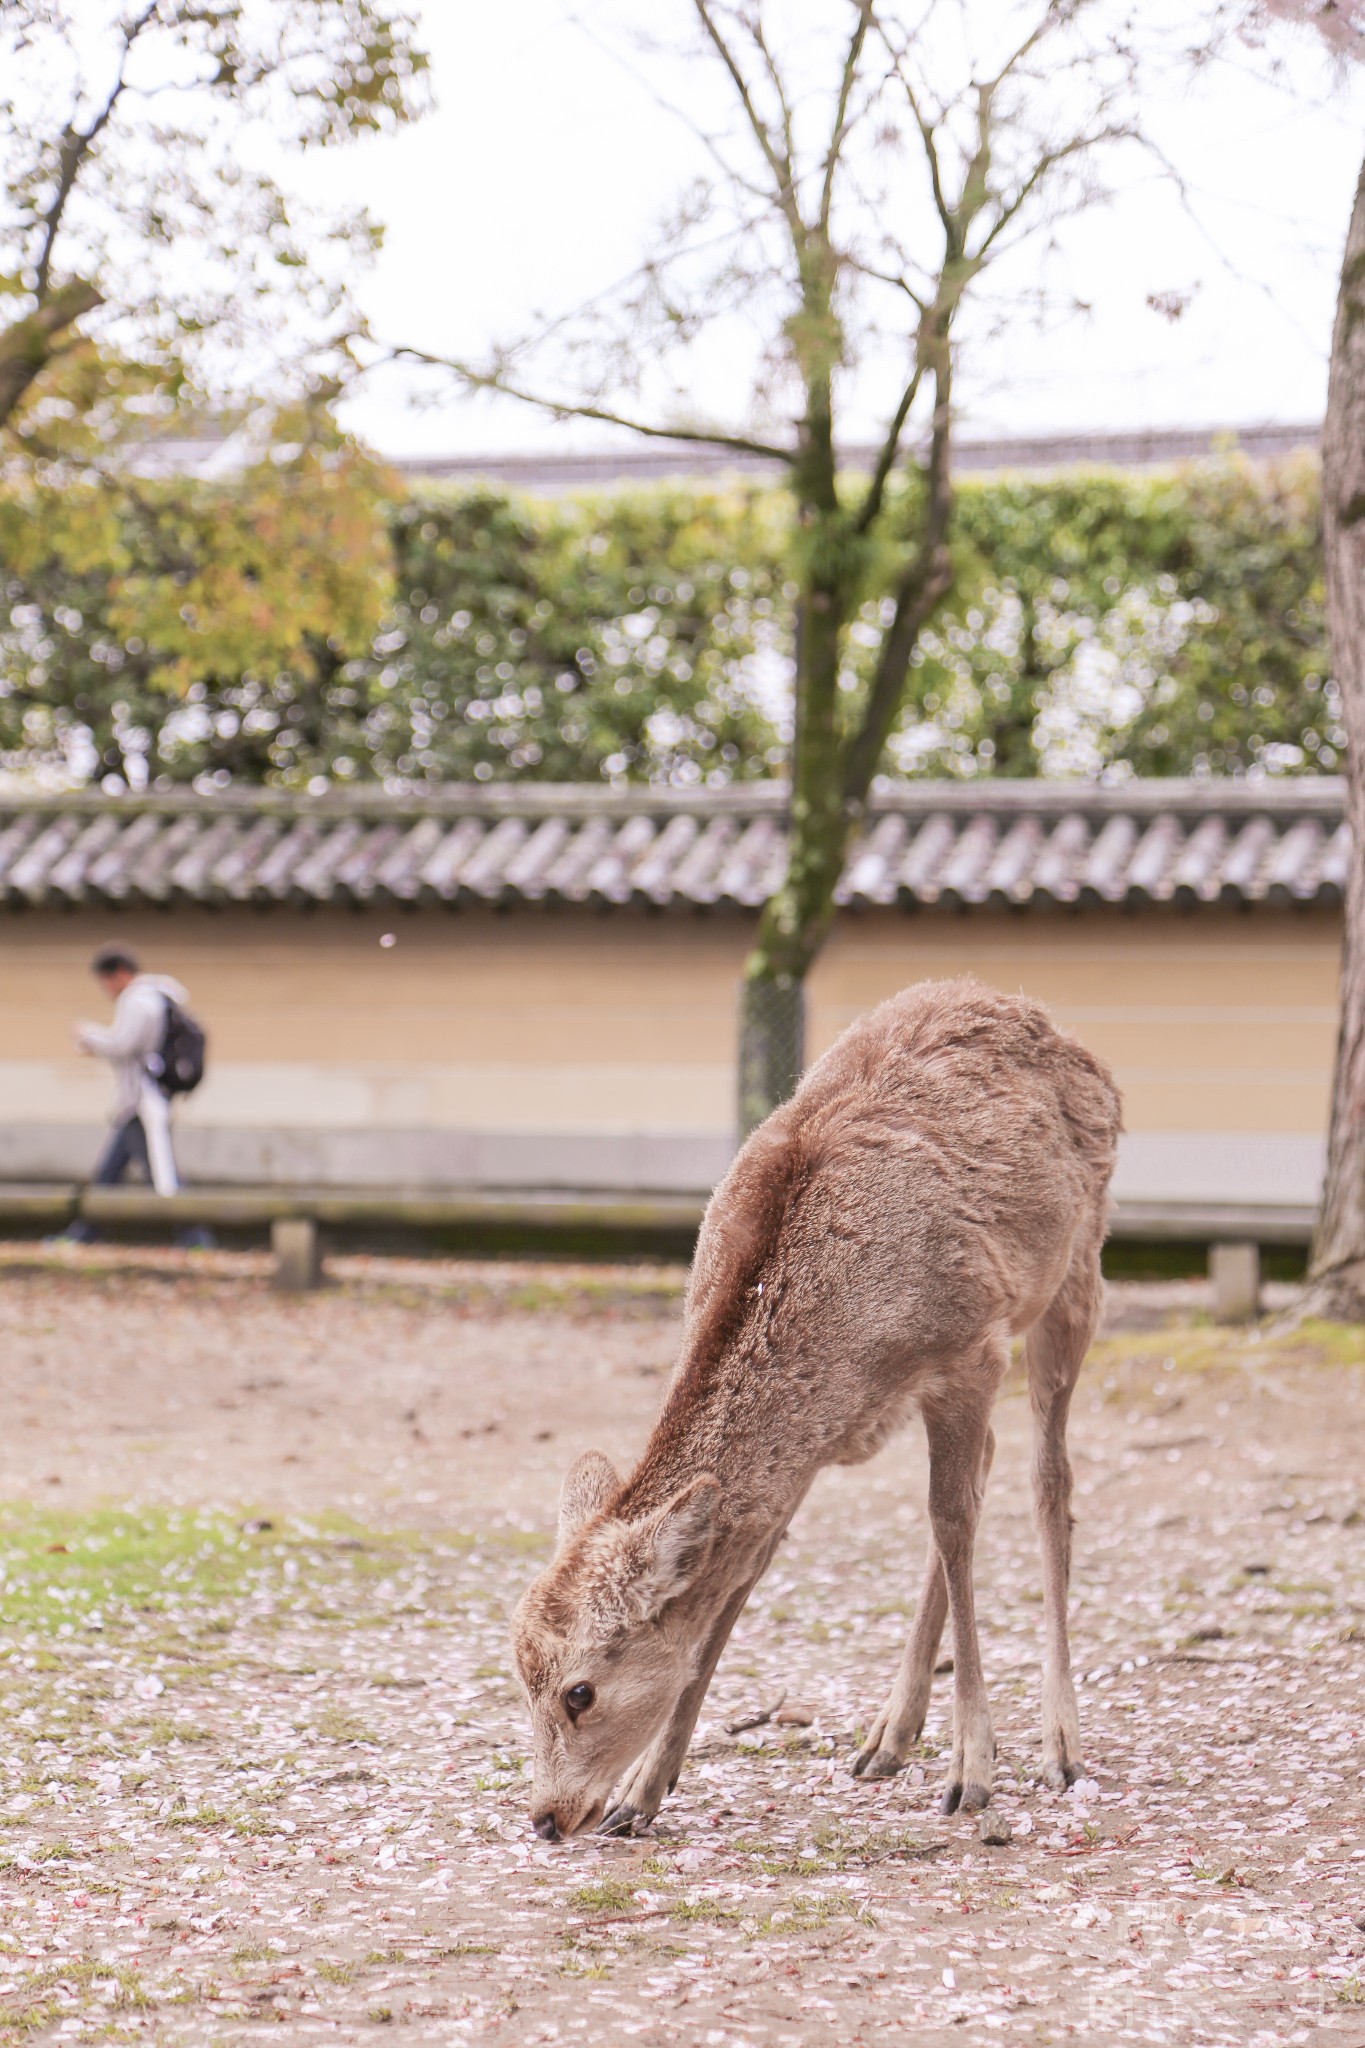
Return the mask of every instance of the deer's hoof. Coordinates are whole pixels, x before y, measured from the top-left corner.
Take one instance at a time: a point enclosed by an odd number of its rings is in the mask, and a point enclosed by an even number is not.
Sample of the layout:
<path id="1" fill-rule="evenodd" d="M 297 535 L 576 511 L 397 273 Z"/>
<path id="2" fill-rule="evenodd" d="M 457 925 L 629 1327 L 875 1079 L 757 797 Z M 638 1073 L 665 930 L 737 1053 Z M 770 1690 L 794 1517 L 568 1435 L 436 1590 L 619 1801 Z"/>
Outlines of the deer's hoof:
<path id="1" fill-rule="evenodd" d="M 1069 1789 L 1083 1774 L 1083 1766 L 1053 1760 L 1044 1763 L 1042 1775 L 1043 1781 L 1048 1789 L 1059 1795 Z"/>
<path id="2" fill-rule="evenodd" d="M 598 1835 L 624 1837 L 633 1835 L 637 1821 L 647 1823 L 648 1817 L 632 1805 L 623 1802 L 607 1813 L 595 1830 Z"/>
<path id="3" fill-rule="evenodd" d="M 884 1780 L 896 1775 L 904 1766 L 904 1761 L 890 1751 L 880 1747 L 874 1750 L 865 1750 L 853 1761 L 853 1775 L 866 1781 Z"/>
<path id="4" fill-rule="evenodd" d="M 981 1811 L 989 1805 L 992 1791 L 988 1785 L 984 1785 L 954 1781 L 945 1788 L 940 1804 L 940 1811 L 946 1816 L 960 1811 L 967 1812 Z"/>

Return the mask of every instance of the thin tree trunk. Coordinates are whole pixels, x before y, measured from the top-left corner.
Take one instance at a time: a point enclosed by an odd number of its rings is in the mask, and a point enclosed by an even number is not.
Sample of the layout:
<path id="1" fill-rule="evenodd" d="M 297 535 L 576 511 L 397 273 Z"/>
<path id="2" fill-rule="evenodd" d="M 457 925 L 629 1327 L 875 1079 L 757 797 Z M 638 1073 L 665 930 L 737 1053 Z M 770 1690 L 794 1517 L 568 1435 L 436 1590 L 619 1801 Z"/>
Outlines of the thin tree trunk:
<path id="1" fill-rule="evenodd" d="M 836 912 L 836 892 L 851 841 L 861 825 L 870 786 L 904 696 L 909 664 L 921 630 L 952 581 L 947 539 L 952 507 L 950 455 L 951 365 L 945 333 L 938 337 L 935 408 L 923 525 L 918 546 L 903 574 L 858 733 L 845 740 L 838 726 L 839 681 L 844 633 L 857 604 L 861 571 L 835 491 L 833 447 L 826 414 L 821 420 L 805 489 L 807 584 L 798 613 L 793 753 L 787 873 L 766 906 L 746 965 L 740 1005 L 738 1126 L 741 1141 L 794 1090 L 804 1062 L 805 979 L 829 934 Z"/>
<path id="2" fill-rule="evenodd" d="M 1310 1263 L 1305 1312 L 1365 1321 L 1365 169 L 1362 165 L 1347 238 L 1332 345 L 1323 457 L 1323 538 L 1330 642 L 1346 727 L 1347 811 L 1352 837 L 1342 964 L 1340 1026 L 1332 1104 L 1327 1175 Z"/>
<path id="3" fill-rule="evenodd" d="M 847 834 L 840 778 L 833 768 L 838 759 L 837 700 L 841 644 L 847 599 L 834 578 L 816 576 L 803 596 L 798 623 L 795 732 L 793 742 L 787 872 L 765 908 L 745 969 L 740 1008 L 738 1121 L 741 1140 L 793 1091 L 804 1063 L 804 980 L 833 922 L 835 889 L 843 866 Z"/>

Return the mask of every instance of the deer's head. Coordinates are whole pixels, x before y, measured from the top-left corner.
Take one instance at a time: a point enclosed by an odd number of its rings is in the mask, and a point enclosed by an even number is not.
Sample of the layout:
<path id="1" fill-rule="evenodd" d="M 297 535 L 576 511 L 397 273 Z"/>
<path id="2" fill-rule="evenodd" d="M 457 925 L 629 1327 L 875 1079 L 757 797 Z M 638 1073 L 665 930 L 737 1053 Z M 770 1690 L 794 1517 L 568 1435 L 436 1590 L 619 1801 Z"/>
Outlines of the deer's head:
<path id="1" fill-rule="evenodd" d="M 606 1457 L 590 1451 L 571 1468 L 561 1494 L 558 1550 L 551 1565 L 528 1589 L 513 1618 L 515 1664 L 531 1713 L 533 1773 L 532 1822 L 548 1841 L 590 1828 L 602 1817 L 613 1784 L 659 1734 L 699 1663 L 703 1630 L 689 1623 L 682 1597 L 695 1583 L 711 1551 L 720 1488 L 712 1477 L 700 1475 L 654 1512 L 636 1521 L 616 1518 L 607 1511 L 622 1484 Z"/>

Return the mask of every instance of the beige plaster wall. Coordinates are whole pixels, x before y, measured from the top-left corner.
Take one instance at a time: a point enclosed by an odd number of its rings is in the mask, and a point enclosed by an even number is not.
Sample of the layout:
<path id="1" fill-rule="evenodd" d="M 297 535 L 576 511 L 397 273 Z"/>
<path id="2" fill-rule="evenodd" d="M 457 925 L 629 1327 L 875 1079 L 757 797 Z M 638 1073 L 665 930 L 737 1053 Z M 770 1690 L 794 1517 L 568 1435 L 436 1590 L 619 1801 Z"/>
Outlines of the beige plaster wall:
<path id="1" fill-rule="evenodd" d="M 693 1138 L 722 1160 L 732 1117 L 735 996 L 750 925 L 734 915 L 545 912 L 176 911 L 166 914 L 24 913 L 0 921 L 0 1128 L 89 1130 L 103 1118 L 107 1077 L 71 1051 L 71 1019 L 102 1010 L 87 964 L 95 943 L 116 932 L 138 948 L 148 966 L 180 976 L 211 1033 L 211 1077 L 183 1113 L 186 1133 L 230 1132 L 409 1133 L 521 1134 L 522 1138 Z M 859 1012 L 913 979 L 966 973 L 1038 996 L 1114 1066 L 1125 1095 L 1129 1131 L 1157 1145 L 1256 1139 L 1272 1179 L 1292 1153 L 1301 1177 L 1321 1150 L 1334 1042 L 1339 922 L 1334 914 L 1259 908 L 1254 912 L 888 913 L 842 918 L 811 980 L 810 1041 L 817 1053 Z"/>

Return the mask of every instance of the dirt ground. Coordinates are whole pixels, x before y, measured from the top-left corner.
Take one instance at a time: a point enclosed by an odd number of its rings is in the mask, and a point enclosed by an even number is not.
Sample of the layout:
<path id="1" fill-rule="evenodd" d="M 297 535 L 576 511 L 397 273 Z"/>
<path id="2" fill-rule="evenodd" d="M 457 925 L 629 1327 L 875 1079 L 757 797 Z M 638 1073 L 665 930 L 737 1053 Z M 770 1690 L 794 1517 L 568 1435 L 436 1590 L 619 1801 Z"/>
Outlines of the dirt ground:
<path id="1" fill-rule="evenodd" d="M 1291 1337 L 1214 1330 L 1195 1290 L 1123 1290 L 1084 1380 L 1071 1435 L 1079 1482 L 1074 1634 L 1089 1777 L 1061 1799 L 1038 1786 L 1038 1578 L 1028 1499 L 1027 1404 L 1008 1382 L 978 1559 L 979 1606 L 999 1742 L 995 1809 L 1012 1823 L 1008 1845 L 983 1844 L 977 1818 L 937 1815 L 950 1679 L 941 1679 L 920 1760 L 898 1779 L 867 1788 L 847 1774 L 856 1739 L 885 1692 L 910 1619 L 925 1539 L 923 1450 L 913 1429 L 866 1467 L 823 1476 L 723 1660 L 683 1781 L 645 1838 L 545 1846 L 527 1827 L 523 1718 L 504 1647 L 508 1606 L 544 1556 L 562 1468 L 589 1443 L 628 1463 L 643 1441 L 676 1341 L 678 1273 L 343 1263 L 326 1293 L 291 1301 L 268 1293 L 262 1261 L 228 1255 L 120 1262 L 96 1251 L 52 1261 L 14 1246 L 0 1253 L 0 1658 L 6 1714 L 0 1792 L 0 2040 L 240 2042 L 283 2024 L 288 2041 L 688 2042 L 718 2048 L 919 2040 L 1365 2042 L 1365 1852 L 1361 1775 L 1365 1617 L 1365 1332 L 1315 1327 Z"/>

